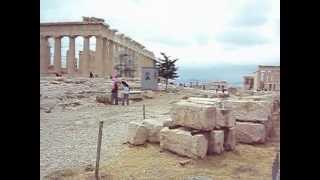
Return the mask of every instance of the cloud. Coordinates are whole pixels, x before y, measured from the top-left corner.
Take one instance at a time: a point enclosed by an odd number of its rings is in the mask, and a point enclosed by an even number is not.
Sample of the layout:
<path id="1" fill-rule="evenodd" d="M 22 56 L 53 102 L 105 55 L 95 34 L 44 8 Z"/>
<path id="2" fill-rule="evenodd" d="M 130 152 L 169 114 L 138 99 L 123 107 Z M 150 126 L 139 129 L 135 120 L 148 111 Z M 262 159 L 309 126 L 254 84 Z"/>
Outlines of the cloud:
<path id="1" fill-rule="evenodd" d="M 268 21 L 268 17 L 270 10 L 271 12 L 270 4 L 271 6 L 270 0 L 256 0 L 252 1 L 252 0 L 246 3 L 245 2 L 243 6 L 239 6 L 241 7 L 238 13 L 233 19 L 230 23 L 234 26 L 257 26 L 262 25 Z"/>
<path id="2" fill-rule="evenodd" d="M 235 30 L 230 30 L 217 35 L 216 40 L 219 42 L 233 45 L 246 46 L 252 46 L 261 44 L 265 44 L 269 42 L 268 38 L 267 38 L 262 34 L 258 32 L 250 30 L 241 30 L 237 29 Z"/>
<path id="3" fill-rule="evenodd" d="M 164 52 L 175 58 L 179 58 L 178 66 L 203 66 L 215 64 L 272 64 L 279 60 L 280 54 L 280 40 L 279 36 L 280 6 L 279 0 L 209 0 L 196 1 L 174 0 L 89 0 L 56 0 L 53 2 L 49 0 L 41 0 L 40 14 L 42 21 L 53 21 L 76 20 L 81 21 L 81 16 L 93 16 L 105 19 L 106 23 L 135 40 L 143 44 L 148 49 L 154 52 L 157 57 L 161 57 L 159 52 Z"/>

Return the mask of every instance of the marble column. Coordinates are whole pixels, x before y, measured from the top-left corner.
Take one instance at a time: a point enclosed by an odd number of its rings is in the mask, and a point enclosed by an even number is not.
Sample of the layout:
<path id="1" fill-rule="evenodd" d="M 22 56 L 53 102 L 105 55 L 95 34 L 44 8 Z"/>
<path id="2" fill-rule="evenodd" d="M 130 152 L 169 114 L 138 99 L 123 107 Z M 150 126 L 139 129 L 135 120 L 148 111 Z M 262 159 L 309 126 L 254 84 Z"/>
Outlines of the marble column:
<path id="1" fill-rule="evenodd" d="M 84 36 L 83 39 L 84 39 L 83 44 L 83 54 L 82 58 L 80 62 L 80 68 L 79 68 L 82 75 L 87 76 L 89 76 L 89 68 L 90 52 L 90 36 Z"/>
<path id="2" fill-rule="evenodd" d="M 93 73 L 98 74 L 99 77 L 102 77 L 103 75 L 103 38 L 100 36 L 96 36 L 96 45 L 95 62 L 95 72 Z"/>
<path id="3" fill-rule="evenodd" d="M 68 74 L 72 75 L 73 74 L 75 73 L 76 64 L 75 57 L 75 36 L 70 36 L 69 39 L 69 51 L 67 59 L 67 70 Z"/>
<path id="4" fill-rule="evenodd" d="M 116 43 L 110 40 L 109 41 L 109 48 L 108 46 L 109 52 L 109 58 L 108 62 L 109 66 L 108 65 L 108 70 L 110 73 L 111 76 L 112 74 L 115 70 L 114 69 L 114 62 L 115 64 L 114 55 L 115 53 L 114 52 L 116 48 Z"/>
<path id="5" fill-rule="evenodd" d="M 43 74 L 48 73 L 48 68 L 50 64 L 50 59 L 49 54 L 50 54 L 48 46 L 49 46 L 48 38 L 46 37 L 41 36 L 40 39 L 40 73 Z"/>
<path id="6" fill-rule="evenodd" d="M 54 43 L 55 47 L 54 52 L 54 68 L 56 73 L 61 73 L 61 38 L 63 37 L 59 36 L 57 37 L 55 37 Z"/>
<path id="7" fill-rule="evenodd" d="M 108 56 L 106 58 L 106 65 L 105 63 L 106 76 L 108 76 L 108 77 L 112 75 L 113 67 L 113 53 L 114 45 L 113 41 L 109 40 L 107 40 L 107 46 L 106 48 L 108 52 Z"/>
<path id="8" fill-rule="evenodd" d="M 105 77 L 106 75 L 106 63 L 107 53 L 106 55 L 107 49 L 107 39 L 103 37 L 102 38 L 102 65 L 101 63 L 102 67 L 102 76 Z"/>

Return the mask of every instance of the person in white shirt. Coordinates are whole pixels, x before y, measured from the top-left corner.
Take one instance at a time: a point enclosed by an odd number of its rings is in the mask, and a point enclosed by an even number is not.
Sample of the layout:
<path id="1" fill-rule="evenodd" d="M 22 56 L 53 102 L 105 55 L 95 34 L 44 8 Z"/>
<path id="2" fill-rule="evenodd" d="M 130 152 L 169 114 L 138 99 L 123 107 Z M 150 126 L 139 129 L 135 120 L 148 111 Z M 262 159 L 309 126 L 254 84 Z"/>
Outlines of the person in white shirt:
<path id="1" fill-rule="evenodd" d="M 123 92 L 122 105 L 125 105 L 125 101 L 128 106 L 129 104 L 129 94 L 130 88 L 128 84 L 124 81 L 121 82 L 123 87 Z"/>

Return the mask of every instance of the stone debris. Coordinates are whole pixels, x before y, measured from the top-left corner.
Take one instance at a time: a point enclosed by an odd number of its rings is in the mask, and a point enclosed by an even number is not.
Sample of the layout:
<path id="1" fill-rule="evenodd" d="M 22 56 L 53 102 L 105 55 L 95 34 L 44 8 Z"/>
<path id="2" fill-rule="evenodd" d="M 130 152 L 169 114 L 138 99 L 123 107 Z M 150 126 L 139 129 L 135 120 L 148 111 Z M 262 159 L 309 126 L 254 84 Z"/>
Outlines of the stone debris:
<path id="1" fill-rule="evenodd" d="M 100 103 L 109 104 L 111 104 L 111 95 L 107 94 L 108 95 L 97 95 L 96 97 L 96 101 Z"/>
<path id="2" fill-rule="evenodd" d="M 242 100 L 228 100 L 224 101 L 224 106 L 229 109 L 232 109 L 232 115 L 236 120 L 249 121 L 264 121 L 268 119 L 272 112 L 272 102 L 266 101 L 243 100 Z"/>
<path id="3" fill-rule="evenodd" d="M 191 163 L 191 161 L 192 160 L 189 159 L 185 160 L 179 161 L 179 163 L 181 166 L 185 166 L 187 164 Z"/>
<path id="4" fill-rule="evenodd" d="M 147 140 L 148 136 L 148 132 L 147 128 L 141 123 L 139 122 L 130 122 L 128 126 L 128 142 L 133 145 L 143 145 Z"/>
<path id="5" fill-rule="evenodd" d="M 172 119 L 170 118 L 165 118 L 163 121 L 163 126 L 166 127 L 172 127 L 174 125 Z"/>
<path id="6" fill-rule="evenodd" d="M 171 112 L 171 116 L 174 125 L 178 125 L 186 127 L 188 127 L 201 130 L 210 130 L 214 129 L 215 125 L 215 118 L 216 108 L 212 106 L 200 104 L 193 103 L 185 101 L 183 101 L 183 100 L 179 102 L 174 104 L 172 109 Z"/>
<path id="7" fill-rule="evenodd" d="M 261 143 L 265 143 L 267 135 L 265 126 L 263 124 L 246 122 L 236 122 L 236 133 L 237 141 L 243 143 L 252 144 Z"/>
<path id="8" fill-rule="evenodd" d="M 185 156 L 196 159 L 199 158 L 204 158 L 207 153 L 208 147 L 208 142 L 207 138 L 203 135 L 199 134 L 192 136 L 191 133 L 183 129 L 169 129 L 167 126 L 160 131 L 160 148 L 174 152 L 180 155 Z"/>
<path id="9" fill-rule="evenodd" d="M 208 154 L 221 154 L 224 150 L 224 131 L 222 130 L 213 130 L 212 132 L 211 130 L 207 137 L 208 139 Z"/>
<path id="10" fill-rule="evenodd" d="M 155 97 L 155 93 L 153 91 L 149 90 L 143 92 L 143 97 L 149 99 L 151 99 Z"/>
<path id="11" fill-rule="evenodd" d="M 219 128 L 226 127 L 230 128 L 235 126 L 235 119 L 231 114 L 231 110 L 229 109 L 221 108 L 217 108 L 216 113 L 216 127 Z"/>
<path id="12" fill-rule="evenodd" d="M 133 100 L 138 101 L 143 100 L 142 91 L 130 91 L 129 94 L 129 100 Z M 118 93 L 120 94 L 123 92 Z"/>
<path id="13" fill-rule="evenodd" d="M 224 130 L 224 148 L 226 151 L 230 151 L 235 150 L 237 141 L 236 134 L 236 127 L 231 127 L 233 128 L 228 128 Z"/>
<path id="14" fill-rule="evenodd" d="M 147 141 L 152 142 L 159 143 L 160 141 L 160 132 L 163 127 L 163 121 L 162 121 L 159 119 L 144 119 L 142 123 L 145 128 L 146 128 L 148 132 L 148 136 Z"/>

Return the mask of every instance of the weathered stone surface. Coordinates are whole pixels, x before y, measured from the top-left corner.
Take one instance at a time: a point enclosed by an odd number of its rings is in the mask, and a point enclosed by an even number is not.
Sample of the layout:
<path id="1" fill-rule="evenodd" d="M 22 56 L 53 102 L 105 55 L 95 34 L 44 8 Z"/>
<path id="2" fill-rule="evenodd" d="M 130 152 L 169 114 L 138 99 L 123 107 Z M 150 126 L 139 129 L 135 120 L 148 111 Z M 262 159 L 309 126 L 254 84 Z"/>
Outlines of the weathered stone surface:
<path id="1" fill-rule="evenodd" d="M 278 112 L 274 113 L 273 112 L 271 120 L 272 122 L 272 127 L 270 135 L 270 140 L 273 141 L 280 141 L 280 113 L 276 113 Z"/>
<path id="2" fill-rule="evenodd" d="M 149 90 L 143 92 L 143 97 L 149 99 L 150 99 L 154 98 L 155 94 L 153 91 Z"/>
<path id="3" fill-rule="evenodd" d="M 171 116 L 174 125 L 179 125 L 191 128 L 202 130 L 210 130 L 214 129 L 216 122 L 215 123 L 215 118 L 216 108 L 210 105 L 198 104 L 185 101 L 184 102 L 183 100 L 179 102 L 174 104 L 172 109 L 171 110 Z"/>
<path id="4" fill-rule="evenodd" d="M 192 136 L 190 132 L 182 129 L 181 128 L 175 129 L 169 129 L 167 126 L 160 131 L 160 148 L 162 149 L 171 151 L 183 156 L 187 156 L 188 157 L 197 159 L 198 158 L 204 158 L 207 152 L 208 148 L 208 142 L 207 138 L 203 135 L 199 134 Z"/>
<path id="5" fill-rule="evenodd" d="M 241 122 L 236 122 L 236 132 L 237 142 L 252 144 L 255 143 L 264 143 L 266 140 L 266 129 L 264 125 L 259 123 Z"/>
<path id="6" fill-rule="evenodd" d="M 231 127 L 233 128 L 228 128 L 224 130 L 224 149 L 228 151 L 234 150 L 236 147 L 237 140 L 236 135 L 236 127 Z"/>
<path id="7" fill-rule="evenodd" d="M 104 95 L 97 95 L 96 97 L 96 101 L 100 103 L 109 104 L 111 104 L 111 95 L 110 94 L 106 94 Z"/>
<path id="8" fill-rule="evenodd" d="M 148 137 L 148 133 L 147 129 L 142 123 L 138 122 L 130 122 L 128 126 L 128 141 L 130 144 L 137 145 L 141 145 L 145 143 Z"/>
<path id="9" fill-rule="evenodd" d="M 216 111 L 216 126 L 217 128 L 226 127 L 234 127 L 235 125 L 235 118 L 232 116 L 231 111 L 230 109 L 221 108 L 217 108 Z"/>
<path id="10" fill-rule="evenodd" d="M 163 121 L 163 127 L 170 127 L 174 125 L 172 119 L 170 118 L 165 118 Z"/>
<path id="11" fill-rule="evenodd" d="M 59 102 L 59 99 L 55 98 L 49 98 L 47 99 L 42 99 L 40 102 L 40 109 L 42 109 L 46 112 L 50 113 L 56 106 Z"/>
<path id="12" fill-rule="evenodd" d="M 214 130 L 210 132 L 208 138 L 208 154 L 221 154 L 224 150 L 224 131 L 222 130 Z"/>
<path id="13" fill-rule="evenodd" d="M 130 91 L 129 95 L 129 99 L 132 100 L 142 100 L 143 99 L 142 95 L 142 91 Z"/>
<path id="14" fill-rule="evenodd" d="M 231 114 L 236 120 L 249 121 L 255 122 L 259 121 L 262 122 L 268 120 L 268 119 L 271 115 L 272 107 L 272 102 L 266 101 L 243 100 L 227 100 L 225 101 L 224 102 L 224 107 L 232 110 Z"/>
<path id="15" fill-rule="evenodd" d="M 156 143 L 160 142 L 160 131 L 163 127 L 163 121 L 162 121 L 159 119 L 145 119 L 144 121 L 143 119 L 143 124 L 146 128 L 148 132 L 148 136 L 147 140 L 150 142 L 156 142 Z"/>

